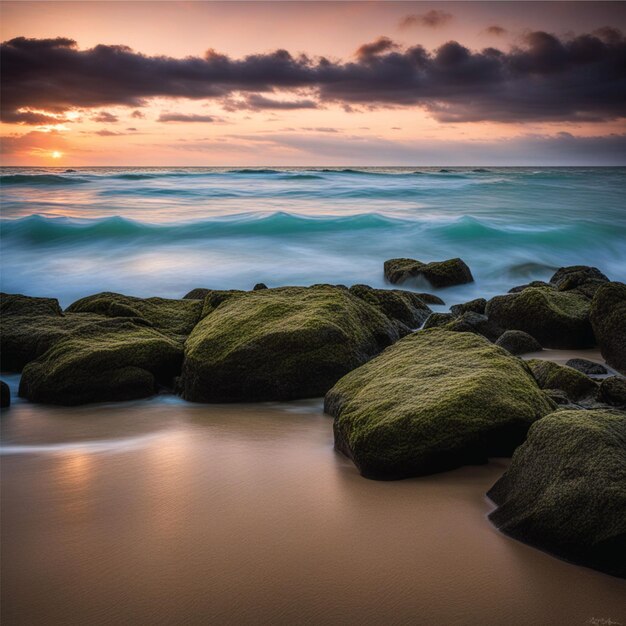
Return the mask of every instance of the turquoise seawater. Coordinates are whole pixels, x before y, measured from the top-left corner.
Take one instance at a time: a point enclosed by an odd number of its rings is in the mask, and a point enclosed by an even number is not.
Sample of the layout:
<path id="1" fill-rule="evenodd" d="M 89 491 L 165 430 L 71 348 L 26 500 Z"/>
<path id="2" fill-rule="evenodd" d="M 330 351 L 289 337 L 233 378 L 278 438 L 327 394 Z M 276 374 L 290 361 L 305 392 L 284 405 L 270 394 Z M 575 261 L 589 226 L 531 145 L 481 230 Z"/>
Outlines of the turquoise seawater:
<path id="1" fill-rule="evenodd" d="M 576 264 L 595 265 L 615 280 L 626 280 L 626 168 L 433 168 L 112 168 L 3 168 L 1 176 L 1 290 L 59 298 L 63 306 L 84 295 L 106 290 L 141 296 L 180 297 L 194 287 L 249 288 L 261 281 L 270 286 L 323 283 L 384 285 L 383 262 L 390 257 L 407 256 L 427 262 L 460 256 L 469 264 L 477 282 L 437 292 L 450 304 L 481 295 L 489 297 L 529 280 L 548 278 L 559 266 Z"/>

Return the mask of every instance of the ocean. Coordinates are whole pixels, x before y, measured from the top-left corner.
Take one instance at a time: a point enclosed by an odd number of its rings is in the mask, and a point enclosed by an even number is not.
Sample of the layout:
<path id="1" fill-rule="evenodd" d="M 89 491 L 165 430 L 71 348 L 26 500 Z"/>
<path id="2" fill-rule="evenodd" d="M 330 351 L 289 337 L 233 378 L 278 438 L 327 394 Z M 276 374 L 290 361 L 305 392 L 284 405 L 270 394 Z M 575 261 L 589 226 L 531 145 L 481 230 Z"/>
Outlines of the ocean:
<path id="1" fill-rule="evenodd" d="M 250 289 L 258 281 L 271 286 L 323 283 L 384 285 L 383 262 L 392 257 L 411 257 L 426 262 L 460 256 L 472 268 L 475 283 L 438 291 L 447 305 L 480 296 L 490 297 L 529 280 L 547 279 L 560 266 L 575 264 L 595 265 L 614 280 L 626 279 L 626 168 L 423 168 L 141 168 L 113 167 L 109 168 L 2 168 L 1 243 L 2 291 L 57 297 L 64 306 L 83 296 L 105 290 L 140 296 L 181 297 L 193 287 Z"/>

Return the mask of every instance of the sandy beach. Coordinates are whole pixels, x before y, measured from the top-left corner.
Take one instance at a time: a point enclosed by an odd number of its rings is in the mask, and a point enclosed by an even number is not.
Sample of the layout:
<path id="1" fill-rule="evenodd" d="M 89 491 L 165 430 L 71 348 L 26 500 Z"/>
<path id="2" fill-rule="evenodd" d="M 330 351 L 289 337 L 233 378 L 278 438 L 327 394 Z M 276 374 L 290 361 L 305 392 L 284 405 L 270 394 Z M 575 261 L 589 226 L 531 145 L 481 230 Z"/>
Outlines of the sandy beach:
<path id="1" fill-rule="evenodd" d="M 394 482 L 365 481 L 348 460 L 333 450 L 332 420 L 322 413 L 320 400 L 254 405 L 192 405 L 165 395 L 148 401 L 67 409 L 34 406 L 18 401 L 2 421 L 3 526 L 2 599 L 4 617 L 12 624 L 91 623 L 185 623 L 256 624 L 260 623 L 467 624 L 588 624 L 593 617 L 626 621 L 623 600 L 626 582 L 558 559 L 501 535 L 485 517 L 494 508 L 484 495 L 509 464 L 507 459 L 427 477 Z"/>

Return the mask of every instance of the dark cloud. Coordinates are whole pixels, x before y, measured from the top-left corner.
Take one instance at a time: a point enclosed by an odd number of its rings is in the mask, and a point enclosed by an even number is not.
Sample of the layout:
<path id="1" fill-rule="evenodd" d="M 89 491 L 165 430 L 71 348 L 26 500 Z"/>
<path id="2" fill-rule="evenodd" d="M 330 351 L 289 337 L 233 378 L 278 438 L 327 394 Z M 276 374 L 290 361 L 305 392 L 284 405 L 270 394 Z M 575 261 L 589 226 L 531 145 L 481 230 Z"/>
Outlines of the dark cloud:
<path id="1" fill-rule="evenodd" d="M 364 44 L 357 49 L 355 56 L 362 61 L 367 61 L 383 53 L 399 49 L 398 43 L 397 44 L 387 37 L 380 37 L 373 42 Z"/>
<path id="2" fill-rule="evenodd" d="M 138 110 L 134 110 L 131 114 L 131 117 L 135 119 L 144 119 L 145 117 L 144 113 Z"/>
<path id="3" fill-rule="evenodd" d="M 453 15 L 447 12 L 439 10 L 431 10 L 423 14 L 412 14 L 408 15 L 401 20 L 400 23 L 400 28 L 408 28 L 414 26 L 422 26 L 432 28 L 436 28 L 447 23 L 453 19 Z"/>
<path id="4" fill-rule="evenodd" d="M 497 36 L 501 36 L 507 33 L 506 29 L 500 26 L 496 25 L 492 25 L 486 28 L 486 33 Z"/>
<path id="5" fill-rule="evenodd" d="M 109 129 L 102 129 L 104 130 L 99 130 L 94 133 L 96 135 L 105 137 L 114 136 L 119 136 L 127 134 L 125 133 L 118 132 L 107 130 Z"/>
<path id="6" fill-rule="evenodd" d="M 344 62 L 290 55 L 286 50 L 234 59 L 210 50 L 202 57 L 175 58 L 142 55 L 125 46 L 99 46 L 81 51 L 70 39 L 14 39 L 3 44 L 0 54 L 3 120 L 10 121 L 23 109 L 43 110 L 55 114 L 79 107 L 92 108 L 119 105 L 137 107 L 154 97 L 216 99 L 248 109 L 314 108 L 321 103 L 337 103 L 349 112 L 375 107 L 416 106 L 424 108 L 441 121 L 595 121 L 623 117 L 626 106 L 626 41 L 621 33 L 610 27 L 598 32 L 565 39 L 543 32 L 530 33 L 518 47 L 506 52 L 491 48 L 473 52 L 453 40 L 430 52 L 419 46 L 403 48 L 385 37 L 359 47 L 354 61 Z M 282 101 L 260 95 L 274 91 L 314 94 L 304 100 Z M 209 121 L 210 116 L 183 116 L 168 113 L 163 121 Z"/>
<path id="7" fill-rule="evenodd" d="M 91 118 L 93 121 L 105 123 L 114 123 L 118 121 L 118 117 L 108 112 L 104 111 L 100 112 Z"/>
<path id="8" fill-rule="evenodd" d="M 215 117 L 208 115 L 193 114 L 173 113 L 162 113 L 157 120 L 160 122 L 202 122 L 206 123 L 215 122 Z"/>
<path id="9" fill-rule="evenodd" d="M 68 121 L 65 119 L 59 119 L 54 115 L 28 110 L 23 110 L 19 111 L 7 111 L 3 116 L 3 122 L 25 125 L 34 125 L 57 124 Z"/>
<path id="10" fill-rule="evenodd" d="M 308 109 L 313 109 L 318 107 L 318 103 L 311 99 L 304 99 L 285 101 L 287 100 L 278 100 L 266 97 L 260 94 L 250 94 L 238 99 L 227 98 L 223 100 L 222 104 L 225 110 L 229 111 L 242 110 L 285 110 Z"/>

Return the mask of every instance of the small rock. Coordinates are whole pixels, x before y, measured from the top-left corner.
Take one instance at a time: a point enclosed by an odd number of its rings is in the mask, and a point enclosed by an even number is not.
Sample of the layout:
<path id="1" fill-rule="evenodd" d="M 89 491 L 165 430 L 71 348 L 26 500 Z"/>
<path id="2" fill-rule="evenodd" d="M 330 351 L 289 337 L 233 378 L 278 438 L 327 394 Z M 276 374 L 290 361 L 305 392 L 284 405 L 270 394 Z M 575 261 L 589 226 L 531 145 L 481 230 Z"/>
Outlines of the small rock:
<path id="1" fill-rule="evenodd" d="M 570 399 L 574 401 L 594 397 L 597 391 L 598 387 L 596 382 L 579 371 L 572 368 L 560 365 L 551 361 L 540 359 L 529 359 L 526 363 L 528 364 L 540 388 L 544 389 L 559 389 L 565 392 Z"/>
<path id="2" fill-rule="evenodd" d="M 559 291 L 567 291 L 581 286 L 589 281 L 608 282 L 609 280 L 601 271 L 594 267 L 584 266 L 570 266 L 561 268 L 550 278 L 550 283 L 556 286 Z"/>
<path id="3" fill-rule="evenodd" d="M 254 285 L 253 290 L 254 291 L 262 290 L 264 289 L 268 289 L 267 285 L 266 284 L 261 282 Z"/>
<path id="4" fill-rule="evenodd" d="M 483 298 L 478 298 L 462 304 L 457 304 L 450 307 L 450 312 L 454 315 L 459 316 L 466 312 L 472 312 L 480 314 L 484 314 L 487 301 Z"/>
<path id="5" fill-rule="evenodd" d="M 579 358 L 575 358 L 567 361 L 565 365 L 581 372 L 589 376 L 596 375 L 604 375 L 608 373 L 608 370 L 603 365 L 586 359 Z"/>
<path id="6" fill-rule="evenodd" d="M 503 334 L 504 330 L 484 315 L 470 311 L 464 313 L 459 317 L 454 319 L 444 327 L 445 329 L 457 332 L 471 332 L 486 337 L 489 341 L 494 342 Z"/>
<path id="7" fill-rule="evenodd" d="M 598 393 L 598 401 L 611 405 L 611 406 L 622 407 L 626 406 L 626 378 L 618 376 L 613 376 L 605 379 L 600 383 L 600 387 Z"/>
<path id="8" fill-rule="evenodd" d="M 523 331 L 515 330 L 507 330 L 496 340 L 496 345 L 504 348 L 512 354 L 517 355 L 540 351 L 543 349 L 534 337 Z"/>
<path id="9" fill-rule="evenodd" d="M 384 265 L 384 274 L 386 279 L 393 284 L 402 283 L 412 278 L 424 278 L 434 287 L 438 288 L 473 282 L 473 277 L 469 268 L 459 257 L 439 262 L 424 263 L 413 259 L 403 258 L 387 260 Z"/>
<path id="10" fill-rule="evenodd" d="M 439 327 L 443 326 L 449 323 L 455 319 L 451 313 L 446 313 L 434 312 L 427 318 L 422 327 L 422 331 L 430 328 Z"/>

